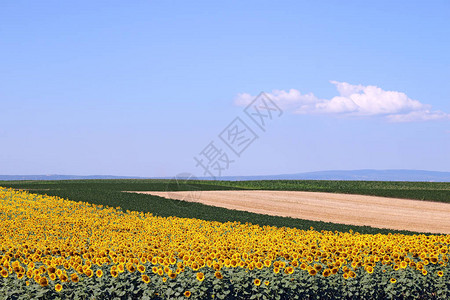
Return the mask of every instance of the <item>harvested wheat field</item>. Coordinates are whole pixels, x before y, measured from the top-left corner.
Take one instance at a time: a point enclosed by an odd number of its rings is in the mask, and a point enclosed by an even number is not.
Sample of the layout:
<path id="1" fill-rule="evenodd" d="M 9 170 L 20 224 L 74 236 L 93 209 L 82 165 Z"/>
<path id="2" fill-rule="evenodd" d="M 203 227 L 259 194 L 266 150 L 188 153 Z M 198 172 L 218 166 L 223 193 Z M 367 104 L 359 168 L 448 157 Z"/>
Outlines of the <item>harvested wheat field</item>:
<path id="1" fill-rule="evenodd" d="M 407 230 L 421 232 L 450 234 L 450 204 L 404 199 L 357 195 L 329 193 L 292 191 L 241 190 L 237 191 L 203 191 L 194 195 L 190 192 L 135 192 L 174 199 L 197 202 L 209 205 L 263 214 L 329 222 L 356 225 L 365 225 L 374 227 L 401 230 Z"/>

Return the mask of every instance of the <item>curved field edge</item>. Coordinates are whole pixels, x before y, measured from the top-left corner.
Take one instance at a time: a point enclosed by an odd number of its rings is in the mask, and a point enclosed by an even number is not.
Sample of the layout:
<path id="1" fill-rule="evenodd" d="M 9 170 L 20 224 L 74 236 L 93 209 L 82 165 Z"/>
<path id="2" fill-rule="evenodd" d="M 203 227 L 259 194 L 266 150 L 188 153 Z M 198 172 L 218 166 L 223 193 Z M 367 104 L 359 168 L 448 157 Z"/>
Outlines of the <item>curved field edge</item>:
<path id="1" fill-rule="evenodd" d="M 411 234 L 415 232 L 382 229 L 365 226 L 358 226 L 264 215 L 187 202 L 167 199 L 150 195 L 125 193 L 121 191 L 152 191 L 207 190 L 228 190 L 251 189 L 314 191 L 384 196 L 444 202 L 450 202 L 450 183 L 385 182 L 343 181 L 244 181 L 240 182 L 224 181 L 191 181 L 186 184 L 174 185 L 172 180 L 128 180 L 74 180 L 52 181 L 9 181 L 0 182 L 0 186 L 29 190 L 34 193 L 63 197 L 75 201 L 81 201 L 99 205 L 105 205 L 113 207 L 120 207 L 124 210 L 148 212 L 158 216 L 166 217 L 173 216 L 187 218 L 195 218 L 210 221 L 251 223 L 253 224 L 306 229 L 312 227 L 316 230 L 324 230 L 345 232 L 351 230 L 356 232 L 376 234 L 396 233 Z"/>

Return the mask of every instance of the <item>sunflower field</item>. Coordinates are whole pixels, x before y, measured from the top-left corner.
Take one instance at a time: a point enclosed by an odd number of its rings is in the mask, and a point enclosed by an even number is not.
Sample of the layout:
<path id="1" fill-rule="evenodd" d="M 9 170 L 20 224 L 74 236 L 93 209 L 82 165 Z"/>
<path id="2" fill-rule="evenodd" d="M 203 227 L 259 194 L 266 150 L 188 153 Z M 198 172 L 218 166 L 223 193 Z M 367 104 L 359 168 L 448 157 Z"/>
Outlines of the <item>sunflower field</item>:
<path id="1" fill-rule="evenodd" d="M 151 214 L 92 204 L 5 188 L 0 188 L 0 299 L 238 299 L 450 299 L 450 269 L 448 262 L 450 235 L 361 234 L 356 232 L 319 231 L 282 227 L 261 226 L 248 223 L 230 222 L 225 223 L 178 217 L 158 217 Z"/>

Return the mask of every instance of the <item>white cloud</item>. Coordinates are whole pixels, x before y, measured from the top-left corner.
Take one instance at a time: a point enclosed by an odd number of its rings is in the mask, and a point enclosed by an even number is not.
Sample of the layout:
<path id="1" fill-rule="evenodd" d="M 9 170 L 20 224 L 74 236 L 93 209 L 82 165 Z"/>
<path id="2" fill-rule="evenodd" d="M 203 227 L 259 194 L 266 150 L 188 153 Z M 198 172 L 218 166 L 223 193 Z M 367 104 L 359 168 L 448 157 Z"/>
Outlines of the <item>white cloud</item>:
<path id="1" fill-rule="evenodd" d="M 437 120 L 444 119 L 449 119 L 450 121 L 450 115 L 440 111 L 434 111 L 424 110 L 422 111 L 413 111 L 406 114 L 398 114 L 388 115 L 387 118 L 389 121 L 396 122 L 402 122 L 423 121 Z"/>
<path id="2" fill-rule="evenodd" d="M 336 87 L 339 95 L 329 99 L 320 99 L 312 93 L 304 94 L 294 88 L 288 91 L 280 90 L 275 90 L 266 94 L 279 105 L 282 109 L 291 111 L 298 114 L 325 114 L 347 116 L 384 116 L 388 121 L 395 122 L 403 122 L 424 121 L 444 119 L 450 119 L 450 115 L 441 111 L 432 111 L 430 106 L 408 97 L 405 93 L 394 91 L 387 91 L 375 86 L 354 85 L 344 82 L 331 81 Z M 235 100 L 235 105 L 245 106 L 256 97 L 246 93 L 238 95 Z"/>
<path id="3" fill-rule="evenodd" d="M 266 93 L 271 99 L 275 101 L 278 105 L 284 109 L 293 109 L 298 108 L 299 105 L 311 105 L 318 102 L 319 100 L 316 96 L 311 93 L 307 94 L 301 94 L 299 90 L 293 89 L 288 90 L 290 91 L 278 90 L 273 90 L 272 93 Z M 237 96 L 235 100 L 235 104 L 241 106 L 245 106 L 252 102 L 256 97 L 251 95 L 247 93 L 242 93 Z"/>

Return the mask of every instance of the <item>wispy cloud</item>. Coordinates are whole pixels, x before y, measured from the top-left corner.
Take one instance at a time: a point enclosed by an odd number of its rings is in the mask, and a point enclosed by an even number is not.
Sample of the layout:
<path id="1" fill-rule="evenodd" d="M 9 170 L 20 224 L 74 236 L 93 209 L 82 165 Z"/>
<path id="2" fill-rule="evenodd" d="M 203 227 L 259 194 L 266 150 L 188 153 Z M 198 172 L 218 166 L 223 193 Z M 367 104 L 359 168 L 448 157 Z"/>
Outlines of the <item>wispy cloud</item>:
<path id="1" fill-rule="evenodd" d="M 284 109 L 297 114 L 326 114 L 331 115 L 368 117 L 381 116 L 391 122 L 404 122 L 425 121 L 446 119 L 450 120 L 450 114 L 436 110 L 432 110 L 431 106 L 410 98 L 404 93 L 396 91 L 386 91 L 376 86 L 353 85 L 345 82 L 329 81 L 337 87 L 338 95 L 330 99 L 321 99 L 317 97 L 312 93 L 302 94 L 299 90 L 291 89 L 287 91 L 283 90 L 274 90 L 270 93 L 267 93 L 276 103 Z M 245 106 L 256 97 L 246 93 L 242 93 L 237 96 L 235 100 L 236 105 Z"/>

